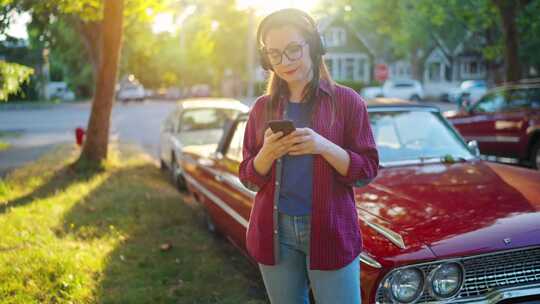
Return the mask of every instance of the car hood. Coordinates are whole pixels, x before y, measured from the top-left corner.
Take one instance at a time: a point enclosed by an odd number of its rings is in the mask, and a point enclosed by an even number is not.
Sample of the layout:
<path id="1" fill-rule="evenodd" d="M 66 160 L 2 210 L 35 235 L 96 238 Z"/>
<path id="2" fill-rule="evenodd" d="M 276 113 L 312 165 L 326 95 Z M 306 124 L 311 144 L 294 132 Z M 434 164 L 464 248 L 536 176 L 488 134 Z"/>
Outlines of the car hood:
<path id="1" fill-rule="evenodd" d="M 406 247 L 428 247 L 436 257 L 447 257 L 468 255 L 540 244 L 540 173 L 531 170 L 474 160 L 469 162 L 449 164 L 429 164 L 381 169 L 378 178 L 368 186 L 356 189 L 357 207 L 362 218 L 362 213 L 369 214 L 371 220 L 404 237 Z"/>

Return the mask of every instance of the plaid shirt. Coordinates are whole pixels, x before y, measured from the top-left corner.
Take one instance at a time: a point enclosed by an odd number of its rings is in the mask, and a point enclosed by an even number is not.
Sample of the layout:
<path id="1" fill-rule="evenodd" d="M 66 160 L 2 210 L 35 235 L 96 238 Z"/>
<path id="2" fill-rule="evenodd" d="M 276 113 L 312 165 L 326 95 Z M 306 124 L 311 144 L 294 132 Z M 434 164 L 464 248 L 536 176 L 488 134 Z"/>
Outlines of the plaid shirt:
<path id="1" fill-rule="evenodd" d="M 328 82 L 321 79 L 312 125 L 313 130 L 346 150 L 350 158 L 349 168 L 345 177 L 336 171 L 321 155 L 313 155 L 313 175 L 310 248 L 310 269 L 325 270 L 334 270 L 344 267 L 361 253 L 362 243 L 354 197 L 353 186 L 363 186 L 376 177 L 378 170 L 378 154 L 372 133 L 365 103 L 359 95 L 350 88 L 338 85 L 334 87 L 333 93 Z M 253 162 L 263 143 L 256 140 L 258 132 L 267 126 L 264 117 L 265 104 L 270 100 L 269 96 L 261 96 L 255 103 L 250 113 L 244 137 L 243 150 L 243 160 L 240 165 L 239 175 L 242 183 L 248 188 L 257 192 L 247 228 L 247 251 L 257 262 L 267 265 L 275 265 L 279 259 L 279 248 L 277 216 L 282 163 L 281 158 L 274 162 L 269 173 L 263 176 L 256 172 Z M 330 126 L 332 111 L 330 102 L 331 94 L 335 95 L 336 113 L 334 124 Z M 279 117 L 283 117 L 286 98 L 281 98 L 277 111 Z"/>

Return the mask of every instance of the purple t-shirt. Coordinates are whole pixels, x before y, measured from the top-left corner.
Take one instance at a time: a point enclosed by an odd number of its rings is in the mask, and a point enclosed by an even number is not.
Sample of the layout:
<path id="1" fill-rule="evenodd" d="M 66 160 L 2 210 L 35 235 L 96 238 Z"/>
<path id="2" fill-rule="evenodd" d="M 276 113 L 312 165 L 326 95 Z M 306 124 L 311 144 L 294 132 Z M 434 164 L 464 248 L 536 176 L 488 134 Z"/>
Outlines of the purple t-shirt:
<path id="1" fill-rule="evenodd" d="M 279 211 L 286 214 L 298 216 L 311 214 L 312 196 L 313 156 L 312 154 L 295 156 L 285 155 L 282 159 L 283 164 L 282 171 L 282 176 L 279 200 Z M 295 103 L 289 102 L 287 109 L 287 119 L 292 120 L 296 128 L 309 127 L 308 107 L 308 103 Z"/>

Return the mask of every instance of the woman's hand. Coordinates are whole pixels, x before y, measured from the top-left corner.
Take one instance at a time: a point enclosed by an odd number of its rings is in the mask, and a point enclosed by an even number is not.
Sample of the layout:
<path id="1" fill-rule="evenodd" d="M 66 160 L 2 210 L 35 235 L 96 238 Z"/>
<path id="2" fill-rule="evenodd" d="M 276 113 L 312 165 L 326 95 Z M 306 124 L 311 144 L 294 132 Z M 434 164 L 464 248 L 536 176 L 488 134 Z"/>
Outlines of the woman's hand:
<path id="1" fill-rule="evenodd" d="M 266 175 L 270 169 L 274 161 L 278 159 L 289 152 L 290 148 L 296 143 L 295 139 L 294 132 L 284 137 L 282 132 L 273 133 L 269 127 L 265 132 L 263 145 L 259 152 L 254 160 L 254 166 L 256 171 L 261 175 Z"/>
<path id="2" fill-rule="evenodd" d="M 289 155 L 319 154 L 323 154 L 328 150 L 330 142 L 325 138 L 313 130 L 309 128 L 297 128 L 295 132 L 291 133 L 293 145 L 289 150 Z"/>

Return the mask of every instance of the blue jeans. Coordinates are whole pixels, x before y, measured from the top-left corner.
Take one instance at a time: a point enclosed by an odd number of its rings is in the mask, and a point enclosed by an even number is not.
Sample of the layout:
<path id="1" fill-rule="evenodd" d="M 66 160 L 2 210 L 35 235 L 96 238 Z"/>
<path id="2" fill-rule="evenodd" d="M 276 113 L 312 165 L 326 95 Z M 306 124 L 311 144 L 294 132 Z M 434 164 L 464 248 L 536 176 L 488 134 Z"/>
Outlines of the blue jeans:
<path id="1" fill-rule="evenodd" d="M 310 282 L 314 297 L 317 304 L 360 304 L 360 272 L 359 257 L 355 258 L 350 264 L 340 269 L 330 271 L 314 270 L 309 270 L 310 216 L 291 216 L 279 212 L 278 218 L 279 224 L 280 254 L 279 264 L 271 266 L 258 263 L 268 295 L 272 304 L 309 304 L 308 287 L 308 277 Z"/>

